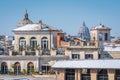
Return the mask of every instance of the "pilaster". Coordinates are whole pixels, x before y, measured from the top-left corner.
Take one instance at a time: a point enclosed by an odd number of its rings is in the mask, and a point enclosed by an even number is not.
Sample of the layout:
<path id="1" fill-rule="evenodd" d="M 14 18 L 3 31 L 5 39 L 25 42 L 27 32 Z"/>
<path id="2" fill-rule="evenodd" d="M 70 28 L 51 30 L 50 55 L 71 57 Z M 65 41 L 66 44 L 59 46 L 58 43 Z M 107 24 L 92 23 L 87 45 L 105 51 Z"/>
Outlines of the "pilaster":
<path id="1" fill-rule="evenodd" d="M 92 69 L 90 70 L 91 80 L 97 80 L 97 69 Z"/>
<path id="2" fill-rule="evenodd" d="M 51 49 L 50 51 L 51 55 L 52 56 L 56 56 L 56 50 Z"/>
<path id="3" fill-rule="evenodd" d="M 78 80 L 81 80 L 81 74 L 82 70 L 80 69 L 78 69 Z"/>
<path id="4" fill-rule="evenodd" d="M 65 80 L 65 70 L 63 69 L 59 69 L 61 70 L 57 70 L 56 79 L 57 80 Z"/>
<path id="5" fill-rule="evenodd" d="M 115 70 L 113 69 L 108 69 L 108 79 L 111 80 L 115 80 Z"/>
<path id="6" fill-rule="evenodd" d="M 75 80 L 78 80 L 78 69 L 75 69 Z"/>

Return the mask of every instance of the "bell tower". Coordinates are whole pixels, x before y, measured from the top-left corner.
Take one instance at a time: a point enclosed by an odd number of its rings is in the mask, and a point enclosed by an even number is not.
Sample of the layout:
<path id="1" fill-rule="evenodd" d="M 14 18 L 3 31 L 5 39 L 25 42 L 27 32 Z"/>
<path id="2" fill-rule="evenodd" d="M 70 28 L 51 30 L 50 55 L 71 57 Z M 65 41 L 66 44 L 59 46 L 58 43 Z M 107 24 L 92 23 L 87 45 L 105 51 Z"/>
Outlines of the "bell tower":
<path id="1" fill-rule="evenodd" d="M 92 42 L 93 41 L 97 41 L 98 43 L 98 45 L 103 45 L 104 42 L 108 43 L 109 41 L 110 43 L 110 31 L 112 29 L 101 24 L 99 26 L 93 27 L 90 29 L 91 37 Z"/>

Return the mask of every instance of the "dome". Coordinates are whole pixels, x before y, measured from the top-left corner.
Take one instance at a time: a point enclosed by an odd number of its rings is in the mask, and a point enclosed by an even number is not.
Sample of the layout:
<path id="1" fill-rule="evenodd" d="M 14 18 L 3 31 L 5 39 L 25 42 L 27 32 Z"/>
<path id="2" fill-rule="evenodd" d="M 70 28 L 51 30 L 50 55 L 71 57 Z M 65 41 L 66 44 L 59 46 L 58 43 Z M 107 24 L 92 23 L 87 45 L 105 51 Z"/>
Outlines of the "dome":
<path id="1" fill-rule="evenodd" d="M 78 33 L 78 37 L 86 41 L 89 41 L 90 39 L 90 33 L 88 27 L 87 28 L 84 21 L 83 24 L 80 28 L 79 32 Z"/>
<path id="2" fill-rule="evenodd" d="M 17 27 L 21 27 L 27 24 L 33 24 L 33 23 L 28 17 L 28 15 L 27 10 L 24 16 L 24 19 L 19 23 L 18 23 Z"/>

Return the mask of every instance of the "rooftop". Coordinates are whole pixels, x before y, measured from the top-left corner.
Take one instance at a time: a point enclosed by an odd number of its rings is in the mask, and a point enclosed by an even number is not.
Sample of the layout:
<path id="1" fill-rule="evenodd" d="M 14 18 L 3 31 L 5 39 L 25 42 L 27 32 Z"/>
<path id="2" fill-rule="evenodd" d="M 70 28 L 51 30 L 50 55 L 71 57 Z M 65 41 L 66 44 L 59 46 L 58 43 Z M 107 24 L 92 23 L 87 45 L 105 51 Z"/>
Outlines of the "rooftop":
<path id="1" fill-rule="evenodd" d="M 43 26 L 40 24 L 28 24 L 21 27 L 18 27 L 12 30 L 15 31 L 27 31 L 40 30 L 58 30 L 53 28 L 54 27 L 48 26 Z"/>
<path id="2" fill-rule="evenodd" d="M 106 29 L 107 29 L 111 30 L 112 29 L 108 27 L 101 24 L 98 26 L 90 28 L 93 29 L 103 29 L 101 30 Z"/>
<path id="3" fill-rule="evenodd" d="M 111 59 L 107 60 L 69 60 L 59 61 L 55 63 L 52 67 L 55 68 L 63 68 L 61 69 L 72 68 L 72 69 L 79 68 L 77 69 L 82 68 L 90 69 L 88 68 L 95 69 L 120 69 L 120 60 L 118 59 Z"/>
<path id="4" fill-rule="evenodd" d="M 106 44 L 104 44 L 104 51 L 120 51 L 120 44 L 108 43 Z"/>

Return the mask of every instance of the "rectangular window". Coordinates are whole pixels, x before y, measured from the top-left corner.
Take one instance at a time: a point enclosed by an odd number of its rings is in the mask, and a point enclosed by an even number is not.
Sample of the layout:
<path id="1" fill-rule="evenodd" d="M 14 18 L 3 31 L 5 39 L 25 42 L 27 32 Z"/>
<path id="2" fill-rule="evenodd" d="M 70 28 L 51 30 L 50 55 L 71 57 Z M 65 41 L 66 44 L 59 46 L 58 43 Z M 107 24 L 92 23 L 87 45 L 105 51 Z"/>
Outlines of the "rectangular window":
<path id="1" fill-rule="evenodd" d="M 50 66 L 46 65 L 47 66 L 42 66 L 42 72 L 44 73 L 48 73 L 49 69 L 50 71 Z"/>
<path id="2" fill-rule="evenodd" d="M 75 69 L 66 69 L 65 73 L 66 71 L 65 76 L 65 80 L 75 80 Z"/>
<path id="3" fill-rule="evenodd" d="M 104 36 L 106 42 L 107 40 L 108 42 L 108 34 L 106 32 Z"/>
<path id="4" fill-rule="evenodd" d="M 108 54 L 104 54 L 104 58 L 107 59 L 113 58 Z"/>
<path id="5" fill-rule="evenodd" d="M 79 59 L 80 55 L 79 57 L 79 54 L 72 54 L 72 59 Z"/>
<path id="6" fill-rule="evenodd" d="M 90 71 L 90 69 L 82 69 L 81 80 L 91 80 Z"/>
<path id="7" fill-rule="evenodd" d="M 93 59 L 93 54 L 85 54 L 85 59 Z"/>

